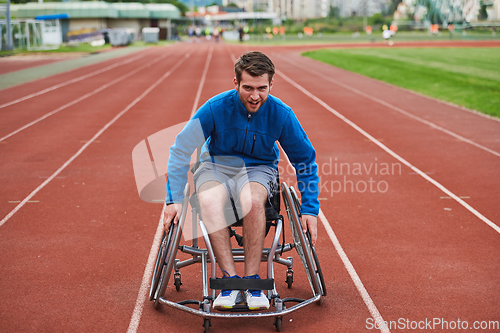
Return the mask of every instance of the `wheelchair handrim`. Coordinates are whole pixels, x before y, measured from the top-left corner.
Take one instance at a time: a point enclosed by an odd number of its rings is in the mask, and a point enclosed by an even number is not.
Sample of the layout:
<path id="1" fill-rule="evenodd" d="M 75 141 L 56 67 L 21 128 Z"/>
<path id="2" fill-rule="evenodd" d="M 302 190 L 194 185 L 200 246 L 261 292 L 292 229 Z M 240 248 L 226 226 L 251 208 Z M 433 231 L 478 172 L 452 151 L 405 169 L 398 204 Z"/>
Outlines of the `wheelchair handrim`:
<path id="1" fill-rule="evenodd" d="M 289 220 L 294 238 L 294 242 L 297 244 L 296 249 L 302 261 L 311 286 L 311 288 L 314 294 L 323 294 L 315 271 L 312 257 L 308 242 L 303 232 L 299 217 L 298 210 L 296 206 L 296 201 L 293 197 L 286 183 L 283 183 L 282 186 L 285 193 L 285 206 L 289 215 Z"/>

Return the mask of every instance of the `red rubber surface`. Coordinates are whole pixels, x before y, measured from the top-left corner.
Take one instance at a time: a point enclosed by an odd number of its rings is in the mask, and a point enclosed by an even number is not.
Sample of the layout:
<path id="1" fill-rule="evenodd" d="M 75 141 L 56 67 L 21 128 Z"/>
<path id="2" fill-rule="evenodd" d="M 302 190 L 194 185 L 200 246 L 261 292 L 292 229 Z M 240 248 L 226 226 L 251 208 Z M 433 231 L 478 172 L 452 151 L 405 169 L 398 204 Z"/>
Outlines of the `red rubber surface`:
<path id="1" fill-rule="evenodd" d="M 0 327 L 7 332 L 43 331 L 124 332 L 129 328 L 162 207 L 140 201 L 135 184 L 131 153 L 136 144 L 150 135 L 189 118 L 208 55 L 213 51 L 198 105 L 216 94 L 232 87 L 233 59 L 251 47 L 218 43 L 185 43 L 165 48 L 156 47 L 142 51 L 147 55 L 142 59 L 0 110 L 0 137 L 132 70 L 167 53 L 165 59 L 1 142 L 0 189 L 0 211 L 2 219 L 60 167 L 104 126 L 186 55 L 191 54 L 169 77 L 132 107 L 4 224 L 0 226 L 0 281 L 2 301 L 0 305 Z M 370 297 L 384 320 L 432 321 L 434 317 L 454 321 L 499 321 L 500 264 L 497 253 L 500 248 L 500 234 L 405 165 L 397 167 L 398 161 L 286 80 L 284 74 L 465 201 L 495 224 L 499 225 L 500 157 L 462 141 L 314 74 L 314 70 L 474 141 L 496 152 L 500 152 L 500 122 L 386 84 L 300 57 L 297 53 L 312 46 L 259 48 L 270 55 L 280 73 L 276 75 L 272 92 L 293 108 L 317 150 L 321 179 L 322 210 Z M 283 318 L 284 332 L 368 332 L 372 316 L 322 225 L 319 221 L 319 234 L 317 246 L 328 290 L 323 306 L 311 305 Z M 145 297 L 137 304 L 145 306 L 140 314 L 139 332 L 202 332 L 203 319 L 163 306 L 157 311 Z M 4 90 L 0 95 L 2 104 L 110 64 L 108 61 Z M 212 320 L 212 332 L 273 332 L 271 318 Z M 172 300 L 201 299 L 201 274 L 199 265 L 181 270 L 183 285 L 178 294 L 171 284 L 167 292 Z M 310 297 L 311 292 L 299 259 L 294 253 L 295 282 L 291 290 L 286 289 L 284 268 L 276 267 L 277 288 L 282 297 Z M 345 178 L 346 183 L 387 182 L 387 191 L 331 193 Z M 500 46 L 498 42 L 470 43 L 412 43 L 405 46 Z M 366 166 L 377 165 L 379 173 L 353 172 L 356 163 Z M 335 163 L 351 167 L 351 173 L 335 174 Z M 384 163 L 397 166 L 393 174 L 381 174 Z M 292 174 L 283 171 L 282 181 L 294 183 Z"/>

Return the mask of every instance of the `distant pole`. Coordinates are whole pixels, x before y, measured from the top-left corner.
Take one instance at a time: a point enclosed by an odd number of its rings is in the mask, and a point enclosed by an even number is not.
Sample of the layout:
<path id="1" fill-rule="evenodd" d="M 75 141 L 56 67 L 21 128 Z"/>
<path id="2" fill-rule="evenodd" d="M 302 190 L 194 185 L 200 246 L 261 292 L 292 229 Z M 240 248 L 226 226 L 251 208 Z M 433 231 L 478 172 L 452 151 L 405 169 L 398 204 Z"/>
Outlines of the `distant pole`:
<path id="1" fill-rule="evenodd" d="M 171 18 L 167 19 L 167 40 L 171 40 L 172 38 L 172 34 L 171 30 L 172 28 L 171 19 L 169 19 Z"/>
<path id="2" fill-rule="evenodd" d="M 7 0 L 6 18 L 7 32 L 7 43 L 6 50 L 13 50 L 13 44 L 12 35 L 11 24 L 10 5 L 11 1 L 9 0 Z"/>
<path id="3" fill-rule="evenodd" d="M 363 31 L 366 31 L 367 23 L 367 17 L 368 13 L 367 4 L 367 0 L 364 0 L 363 3 Z"/>

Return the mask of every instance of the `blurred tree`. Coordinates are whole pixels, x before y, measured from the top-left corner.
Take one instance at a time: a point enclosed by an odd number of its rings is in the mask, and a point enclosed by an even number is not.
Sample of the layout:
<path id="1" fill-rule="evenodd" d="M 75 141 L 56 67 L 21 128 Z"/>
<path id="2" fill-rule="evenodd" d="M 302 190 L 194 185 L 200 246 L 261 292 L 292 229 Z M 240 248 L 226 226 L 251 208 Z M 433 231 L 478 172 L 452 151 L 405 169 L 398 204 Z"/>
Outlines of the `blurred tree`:
<path id="1" fill-rule="evenodd" d="M 338 7 L 336 7 L 330 6 L 330 9 L 328 14 L 328 18 L 338 18 L 340 15 L 340 11 Z"/>
<path id="2" fill-rule="evenodd" d="M 400 2 L 401 4 L 402 0 L 391 0 L 390 7 L 389 5 L 388 13 L 389 15 L 393 15 L 395 11 L 396 11 L 399 4 Z"/>
<path id="3" fill-rule="evenodd" d="M 482 20 L 486 20 L 488 17 L 487 10 L 486 12 L 487 5 L 482 1 L 480 1 L 479 19 Z"/>

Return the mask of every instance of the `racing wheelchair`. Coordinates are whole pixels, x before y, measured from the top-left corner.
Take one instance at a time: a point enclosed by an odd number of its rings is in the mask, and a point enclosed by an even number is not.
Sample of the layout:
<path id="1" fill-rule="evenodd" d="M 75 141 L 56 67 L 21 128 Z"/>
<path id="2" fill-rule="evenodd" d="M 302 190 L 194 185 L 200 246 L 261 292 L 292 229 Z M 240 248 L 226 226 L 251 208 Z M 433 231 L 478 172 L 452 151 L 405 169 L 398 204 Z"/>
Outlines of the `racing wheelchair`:
<path id="1" fill-rule="evenodd" d="M 202 317 L 204 330 L 208 332 L 211 326 L 211 318 L 237 318 L 274 317 L 274 326 L 279 333 L 282 329 L 283 316 L 313 303 L 322 304 L 327 293 L 323 275 L 315 248 L 312 244 L 309 232 L 304 233 L 301 223 L 300 202 L 294 189 L 284 182 L 280 184 L 278 193 L 272 197 L 266 209 L 267 233 L 274 226 L 274 235 L 271 246 L 263 249 L 261 262 L 267 262 L 267 279 L 221 279 L 216 277 L 217 267 L 207 230 L 200 215 L 196 193 L 190 194 L 190 183 L 185 186 L 181 213 L 178 224 L 171 223 L 169 230 L 163 233 L 152 276 L 149 298 L 157 309 L 161 304 Z M 287 267 L 285 282 L 288 289 L 293 287 L 293 257 L 282 258 L 283 253 L 295 250 L 302 261 L 313 295 L 310 299 L 290 298 L 280 298 L 275 281 L 273 262 Z M 245 305 L 238 305 L 230 310 L 220 311 L 212 309 L 212 303 L 215 299 L 216 290 L 231 289 L 235 290 L 256 289 L 266 291 L 271 306 L 268 310 L 250 313 Z M 175 290 L 180 291 L 182 283 L 180 269 L 201 262 L 202 288 L 201 300 L 188 300 L 177 302 L 169 300 L 167 296 Z M 188 210 L 191 206 L 192 232 L 192 245 L 179 245 Z M 279 214 L 281 197 L 283 200 L 291 230 L 293 242 L 285 244 L 283 225 L 284 217 Z M 244 262 L 244 253 L 242 248 L 232 248 L 234 262 Z M 231 233 L 241 245 L 241 236 L 237 235 L 232 227 L 241 223 L 240 219 L 230 227 Z M 198 247 L 198 226 L 207 248 Z M 176 257 L 179 251 L 187 254 L 189 259 L 182 261 Z M 168 286 L 173 274 L 173 286 Z M 290 307 L 287 303 L 294 303 Z M 210 262 L 210 271 L 207 269 Z"/>

